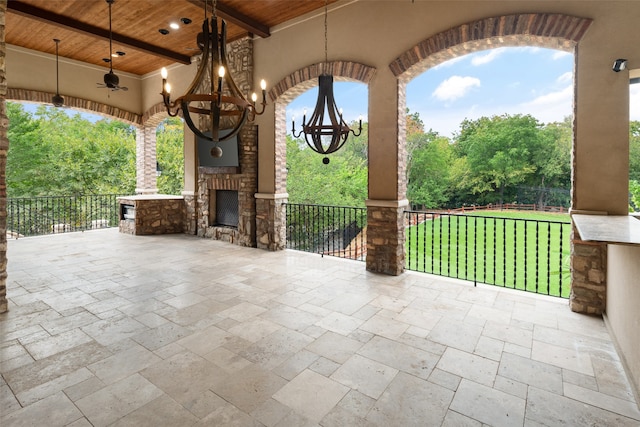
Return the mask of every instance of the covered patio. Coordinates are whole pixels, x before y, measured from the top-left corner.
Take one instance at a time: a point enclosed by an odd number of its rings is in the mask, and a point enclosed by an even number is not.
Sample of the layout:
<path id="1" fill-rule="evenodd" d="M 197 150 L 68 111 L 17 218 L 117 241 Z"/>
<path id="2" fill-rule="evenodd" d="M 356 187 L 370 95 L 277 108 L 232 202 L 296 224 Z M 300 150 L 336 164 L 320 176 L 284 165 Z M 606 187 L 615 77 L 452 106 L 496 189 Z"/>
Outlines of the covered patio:
<path id="1" fill-rule="evenodd" d="M 9 240 L 7 292 L 9 311 L 0 316 L 1 425 L 136 425 L 341 426 L 473 425 L 513 426 L 598 425 L 637 426 L 640 414 L 620 361 L 602 318 L 573 313 L 565 300 L 409 272 L 396 277 L 366 271 L 359 262 L 287 250 L 268 252 L 184 234 L 157 236 L 134 236 L 109 229 Z"/>

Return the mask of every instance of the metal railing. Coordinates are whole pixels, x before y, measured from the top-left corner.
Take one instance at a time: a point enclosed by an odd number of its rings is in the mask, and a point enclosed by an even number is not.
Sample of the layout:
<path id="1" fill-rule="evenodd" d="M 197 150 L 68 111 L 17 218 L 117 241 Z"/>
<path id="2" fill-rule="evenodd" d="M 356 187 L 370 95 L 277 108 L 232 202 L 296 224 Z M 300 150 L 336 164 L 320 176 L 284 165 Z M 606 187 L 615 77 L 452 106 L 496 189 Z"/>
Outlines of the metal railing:
<path id="1" fill-rule="evenodd" d="M 570 249 L 569 238 L 571 225 L 567 222 L 540 220 L 406 211 L 406 268 L 411 270 L 534 292 L 553 296 L 568 297 L 570 286 L 570 269 L 569 265 Z"/>
<path id="2" fill-rule="evenodd" d="M 69 196 L 36 197 L 28 198 L 7 198 L 7 235 L 14 238 L 103 228 L 119 226 L 119 206 L 117 198 L 122 195 L 112 194 L 103 194 L 99 195 Z"/>
<path id="3" fill-rule="evenodd" d="M 366 237 L 364 231 L 366 226 L 367 216 L 366 208 L 295 204 L 286 204 L 286 220 L 287 248 L 291 249 L 364 261 L 366 254 Z"/>

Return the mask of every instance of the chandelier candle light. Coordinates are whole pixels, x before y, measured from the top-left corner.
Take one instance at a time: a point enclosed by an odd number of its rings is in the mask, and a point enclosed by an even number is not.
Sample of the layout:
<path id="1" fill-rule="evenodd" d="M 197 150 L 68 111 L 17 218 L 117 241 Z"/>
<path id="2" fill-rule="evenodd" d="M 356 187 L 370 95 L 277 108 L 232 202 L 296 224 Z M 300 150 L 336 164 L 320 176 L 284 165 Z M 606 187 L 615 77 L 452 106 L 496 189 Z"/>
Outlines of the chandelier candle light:
<path id="1" fill-rule="evenodd" d="M 362 133 L 362 118 L 359 119 L 359 127 L 357 132 L 351 129 L 343 119 L 342 110 L 336 107 L 333 92 L 333 76 L 323 72 L 318 78 L 319 88 L 317 102 L 311 117 L 307 123 L 305 109 L 301 131 L 296 133 L 294 117 L 292 121 L 292 134 L 296 139 L 303 135 L 308 146 L 314 151 L 320 154 L 324 154 L 323 163 L 328 165 L 329 159 L 326 155 L 336 152 L 344 145 L 350 133 L 357 137 Z M 324 18 L 325 40 L 325 71 L 329 68 L 328 64 L 327 43 L 327 1 L 325 0 L 325 14 Z M 327 114 L 329 123 L 325 125 Z"/>
<path id="2" fill-rule="evenodd" d="M 253 122 L 256 116 L 264 113 L 266 102 L 266 80 L 261 80 L 262 99 L 261 104 L 262 108 L 259 112 L 256 106 L 257 96 L 254 92 L 249 102 L 235 84 L 228 67 L 226 53 L 226 22 L 221 19 L 221 30 L 219 34 L 216 12 L 216 4 L 214 0 L 212 16 L 209 23 L 206 14 L 207 7 L 205 3 L 205 17 L 202 27 L 202 31 L 198 36 L 197 41 L 202 53 L 202 58 L 195 77 L 185 94 L 173 101 L 171 99 L 171 86 L 168 82 L 168 71 L 163 67 L 161 71 L 162 81 L 162 90 L 161 94 L 168 114 L 172 117 L 178 115 L 180 110 L 187 125 L 195 135 L 203 139 L 216 143 L 228 140 L 236 136 L 246 121 Z M 210 133 L 202 130 L 195 124 L 191 114 L 207 116 Z M 216 145 L 211 151 L 212 156 L 217 157 L 222 156 L 222 150 Z M 190 103 L 199 103 L 194 106 Z"/>

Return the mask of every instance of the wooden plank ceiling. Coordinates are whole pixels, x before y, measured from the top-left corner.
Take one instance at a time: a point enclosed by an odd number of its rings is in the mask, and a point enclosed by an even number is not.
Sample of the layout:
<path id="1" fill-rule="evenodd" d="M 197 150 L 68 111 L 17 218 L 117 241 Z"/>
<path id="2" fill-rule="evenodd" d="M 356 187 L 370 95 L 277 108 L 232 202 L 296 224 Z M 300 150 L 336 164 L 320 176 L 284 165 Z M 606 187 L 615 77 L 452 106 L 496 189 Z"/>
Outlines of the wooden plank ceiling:
<path id="1" fill-rule="evenodd" d="M 205 0 L 115 0 L 112 6 L 112 26 L 113 42 L 112 53 L 124 52 L 123 56 L 113 57 L 113 69 L 142 75 L 173 63 L 189 63 L 190 57 L 199 53 L 196 43 L 197 34 L 201 31 L 205 13 Z M 109 68 L 109 64 L 104 59 L 110 58 L 109 37 L 109 6 L 106 0 L 9 0 L 6 16 L 6 43 L 41 52 L 55 54 L 55 39 L 60 39 L 59 56 Z M 217 16 L 227 21 L 227 40 L 231 41 L 251 34 L 260 37 L 269 37 L 270 28 L 325 6 L 324 0 L 217 0 Z M 176 30 L 169 28 L 172 22 L 178 23 L 181 27 Z M 184 17 L 192 21 L 187 25 L 181 22 Z M 210 17 L 212 1 L 208 1 L 208 12 Z M 170 32 L 164 36 L 159 29 L 165 29 Z M 332 3 L 338 0 L 328 0 Z"/>

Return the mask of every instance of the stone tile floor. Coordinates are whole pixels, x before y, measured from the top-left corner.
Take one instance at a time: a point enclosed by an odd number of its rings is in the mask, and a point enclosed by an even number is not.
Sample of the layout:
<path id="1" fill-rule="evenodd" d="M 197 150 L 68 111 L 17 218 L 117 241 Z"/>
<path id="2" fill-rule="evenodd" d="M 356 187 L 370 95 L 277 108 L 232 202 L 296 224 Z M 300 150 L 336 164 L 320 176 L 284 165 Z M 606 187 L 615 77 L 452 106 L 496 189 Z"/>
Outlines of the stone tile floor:
<path id="1" fill-rule="evenodd" d="M 129 236 L 114 229 L 19 239 L 8 243 L 8 294 L 11 311 L 0 316 L 0 426 L 44 425 L 97 426 L 212 426 L 558 426 L 639 426 L 640 412 L 602 319 L 572 313 L 563 300 L 485 286 L 411 272 L 395 278 L 367 272 L 363 263 L 291 251 L 269 252 L 183 235 L 159 236 Z"/>

